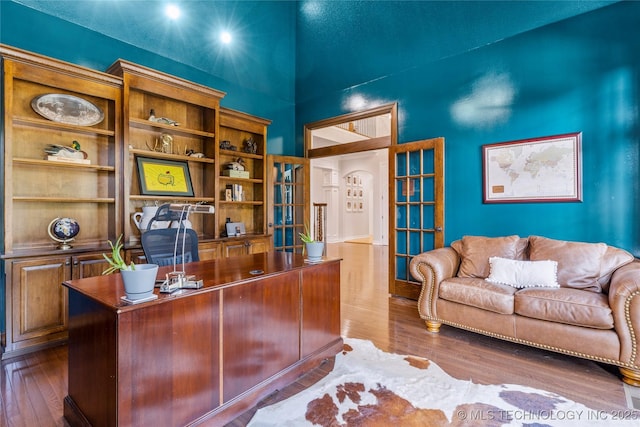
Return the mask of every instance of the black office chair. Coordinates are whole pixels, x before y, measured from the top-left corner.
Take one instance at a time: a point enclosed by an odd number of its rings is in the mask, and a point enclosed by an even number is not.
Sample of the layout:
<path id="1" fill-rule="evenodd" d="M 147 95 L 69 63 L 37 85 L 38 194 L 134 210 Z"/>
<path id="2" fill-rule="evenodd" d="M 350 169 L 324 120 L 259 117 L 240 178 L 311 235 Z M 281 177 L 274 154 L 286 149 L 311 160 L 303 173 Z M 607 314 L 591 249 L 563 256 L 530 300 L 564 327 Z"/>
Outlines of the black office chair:
<path id="1" fill-rule="evenodd" d="M 174 265 L 174 250 L 176 255 L 175 260 L 176 265 L 183 264 L 183 242 L 184 244 L 184 263 L 199 261 L 197 233 L 193 229 L 175 228 L 148 230 L 142 234 L 141 239 L 142 246 L 147 262 L 161 266 Z M 177 250 L 176 247 L 176 236 L 177 238 Z"/>

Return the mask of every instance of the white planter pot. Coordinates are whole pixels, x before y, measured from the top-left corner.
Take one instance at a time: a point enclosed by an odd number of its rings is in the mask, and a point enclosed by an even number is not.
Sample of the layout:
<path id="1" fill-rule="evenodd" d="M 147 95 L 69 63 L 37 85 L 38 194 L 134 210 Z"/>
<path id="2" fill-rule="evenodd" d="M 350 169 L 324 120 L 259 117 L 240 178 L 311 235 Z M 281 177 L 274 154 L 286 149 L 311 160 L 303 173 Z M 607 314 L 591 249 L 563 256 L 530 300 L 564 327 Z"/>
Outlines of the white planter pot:
<path id="1" fill-rule="evenodd" d="M 133 300 L 141 299 L 151 297 L 154 291 L 155 282 L 158 270 L 158 265 L 154 264 L 140 264 L 135 266 L 135 270 L 121 270 L 121 274 L 123 281 L 126 295 L 128 299 Z"/>
<path id="2" fill-rule="evenodd" d="M 305 243 L 307 256 L 308 260 L 321 260 L 324 249 L 324 242 L 311 242 L 309 243 Z"/>

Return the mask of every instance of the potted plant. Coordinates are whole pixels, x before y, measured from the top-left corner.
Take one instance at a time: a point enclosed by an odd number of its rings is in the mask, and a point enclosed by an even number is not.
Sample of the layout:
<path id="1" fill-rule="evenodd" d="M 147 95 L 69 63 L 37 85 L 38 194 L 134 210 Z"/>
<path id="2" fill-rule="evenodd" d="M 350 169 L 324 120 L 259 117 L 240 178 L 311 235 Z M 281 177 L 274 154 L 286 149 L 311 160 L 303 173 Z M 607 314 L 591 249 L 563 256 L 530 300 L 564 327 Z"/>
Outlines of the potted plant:
<path id="1" fill-rule="evenodd" d="M 154 293 L 154 287 L 158 269 L 158 265 L 154 264 L 141 264 L 137 266 L 132 262 L 128 265 L 121 255 L 121 251 L 125 245 L 121 242 L 122 234 L 117 240 L 115 244 L 108 240 L 111 250 L 111 256 L 103 254 L 104 259 L 109 263 L 109 267 L 102 272 L 103 275 L 114 273 L 120 271 L 124 286 L 126 297 L 130 300 L 137 300 L 151 297 Z"/>
<path id="2" fill-rule="evenodd" d="M 316 241 L 312 236 L 309 229 L 308 225 L 305 225 L 305 233 L 299 233 L 300 238 L 305 245 L 303 249 L 303 255 L 305 252 L 305 248 L 308 255 L 307 258 L 312 261 L 317 261 L 321 259 L 324 249 L 324 242 L 320 241 Z"/>

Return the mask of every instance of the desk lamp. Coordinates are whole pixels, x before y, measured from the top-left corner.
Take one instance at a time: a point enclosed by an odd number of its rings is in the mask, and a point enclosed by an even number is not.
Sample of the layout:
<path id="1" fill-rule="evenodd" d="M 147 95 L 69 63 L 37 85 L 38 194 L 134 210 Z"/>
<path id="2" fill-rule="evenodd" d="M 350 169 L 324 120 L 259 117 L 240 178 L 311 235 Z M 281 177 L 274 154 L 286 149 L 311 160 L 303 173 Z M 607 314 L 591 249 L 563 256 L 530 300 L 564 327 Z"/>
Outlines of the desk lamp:
<path id="1" fill-rule="evenodd" d="M 165 293 L 172 293 L 181 289 L 200 289 L 203 285 L 203 280 L 195 280 L 195 275 L 188 276 L 185 271 L 185 256 L 186 230 L 185 221 L 191 213 L 197 213 L 214 214 L 214 206 L 198 204 L 168 204 L 160 207 L 156 216 L 157 220 L 170 221 L 178 221 L 174 246 L 173 261 L 173 271 L 166 274 L 166 279 L 160 286 L 160 292 Z M 184 227 L 185 232 L 182 235 L 182 267 L 180 271 L 177 270 L 177 260 L 178 244 L 180 236 L 180 230 Z"/>

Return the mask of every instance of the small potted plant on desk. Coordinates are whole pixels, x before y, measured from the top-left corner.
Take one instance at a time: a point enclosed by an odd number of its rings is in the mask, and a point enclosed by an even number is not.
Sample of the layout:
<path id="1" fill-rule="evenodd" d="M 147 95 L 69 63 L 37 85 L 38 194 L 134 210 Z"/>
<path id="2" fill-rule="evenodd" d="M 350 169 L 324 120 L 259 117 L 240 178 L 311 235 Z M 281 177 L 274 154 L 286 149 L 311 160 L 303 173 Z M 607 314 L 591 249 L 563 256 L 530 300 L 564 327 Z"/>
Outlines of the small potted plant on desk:
<path id="1" fill-rule="evenodd" d="M 104 275 L 113 273 L 120 271 L 124 286 L 127 301 L 145 300 L 154 296 L 154 287 L 158 269 L 158 265 L 154 264 L 141 264 L 136 266 L 133 262 L 127 264 L 121 256 L 121 251 L 125 245 L 121 242 L 122 234 L 113 245 L 112 241 L 108 241 L 111 248 L 111 256 L 103 254 L 110 266 L 101 273 Z"/>
<path id="2" fill-rule="evenodd" d="M 307 256 L 308 260 L 312 262 L 317 262 L 321 260 L 324 249 L 324 242 L 320 241 L 316 241 L 312 236 L 307 225 L 305 225 L 305 233 L 299 233 L 300 238 L 305 245 L 303 249 L 303 255 L 306 248 Z"/>

